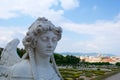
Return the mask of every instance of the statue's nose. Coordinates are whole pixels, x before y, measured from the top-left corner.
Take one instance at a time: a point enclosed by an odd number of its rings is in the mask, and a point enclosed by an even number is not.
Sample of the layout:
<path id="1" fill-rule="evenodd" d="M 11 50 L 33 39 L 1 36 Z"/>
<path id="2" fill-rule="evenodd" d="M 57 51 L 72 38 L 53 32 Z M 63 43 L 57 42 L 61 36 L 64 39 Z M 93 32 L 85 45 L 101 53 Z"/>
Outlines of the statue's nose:
<path id="1" fill-rule="evenodd" d="M 49 40 L 48 44 L 48 48 L 52 48 L 53 44 L 51 40 Z"/>

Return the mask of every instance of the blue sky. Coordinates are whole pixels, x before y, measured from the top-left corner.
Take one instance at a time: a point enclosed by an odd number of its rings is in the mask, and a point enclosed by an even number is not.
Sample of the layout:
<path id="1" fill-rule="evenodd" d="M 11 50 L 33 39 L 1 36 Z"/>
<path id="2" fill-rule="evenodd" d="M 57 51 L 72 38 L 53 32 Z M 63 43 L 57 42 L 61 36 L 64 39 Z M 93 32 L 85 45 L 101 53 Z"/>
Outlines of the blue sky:
<path id="1" fill-rule="evenodd" d="M 95 52 L 104 54 L 105 53 L 111 53 L 116 55 L 120 55 L 120 49 L 119 51 L 120 45 L 120 0 L 19 0 L 19 2 L 16 0 L 10 0 L 12 1 L 6 0 L 0 0 L 0 47 L 5 47 L 6 44 L 11 40 L 15 38 L 16 38 L 20 39 L 21 43 L 17 46 L 22 47 L 22 40 L 26 32 L 28 27 L 39 17 L 45 17 L 52 21 L 56 26 L 61 26 L 63 29 L 63 36 L 56 49 L 56 52 L 77 52 L 88 53 Z"/>

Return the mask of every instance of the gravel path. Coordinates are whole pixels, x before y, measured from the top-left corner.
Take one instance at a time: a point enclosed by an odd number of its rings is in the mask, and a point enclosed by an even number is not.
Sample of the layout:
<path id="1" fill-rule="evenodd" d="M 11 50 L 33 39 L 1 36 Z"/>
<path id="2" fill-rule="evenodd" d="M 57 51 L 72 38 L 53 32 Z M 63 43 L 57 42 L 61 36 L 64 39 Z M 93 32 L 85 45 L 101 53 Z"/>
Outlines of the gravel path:
<path id="1" fill-rule="evenodd" d="M 120 80 L 120 73 L 117 74 L 105 79 L 106 80 Z"/>

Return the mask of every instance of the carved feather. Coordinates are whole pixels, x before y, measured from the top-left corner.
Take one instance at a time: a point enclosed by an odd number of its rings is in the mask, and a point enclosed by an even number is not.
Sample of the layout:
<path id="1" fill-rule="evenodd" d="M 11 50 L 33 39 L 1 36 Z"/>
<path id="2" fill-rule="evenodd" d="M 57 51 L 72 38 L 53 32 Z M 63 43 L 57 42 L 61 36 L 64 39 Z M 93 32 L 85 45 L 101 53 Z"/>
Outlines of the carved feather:
<path id="1" fill-rule="evenodd" d="M 20 41 L 18 39 L 14 39 L 8 43 L 4 49 L 1 55 L 1 64 L 8 67 L 13 65 L 18 62 L 22 60 L 21 59 L 17 53 L 17 45 L 18 45 Z"/>

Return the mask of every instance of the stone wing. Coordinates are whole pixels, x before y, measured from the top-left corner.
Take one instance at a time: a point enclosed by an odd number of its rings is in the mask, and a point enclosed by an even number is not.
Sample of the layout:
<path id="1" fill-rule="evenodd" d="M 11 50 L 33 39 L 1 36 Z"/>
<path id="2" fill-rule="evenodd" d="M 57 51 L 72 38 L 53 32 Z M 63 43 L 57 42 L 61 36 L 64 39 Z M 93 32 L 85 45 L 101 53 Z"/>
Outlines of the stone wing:
<path id="1" fill-rule="evenodd" d="M 10 71 L 9 68 L 5 67 L 0 65 L 0 80 L 9 80 L 9 75 Z"/>
<path id="2" fill-rule="evenodd" d="M 17 53 L 17 45 L 18 45 L 20 41 L 18 39 L 14 39 L 8 43 L 2 52 L 1 56 L 1 60 L 0 63 L 3 65 L 8 67 L 13 65 L 18 62 L 22 60 L 21 59 Z"/>

